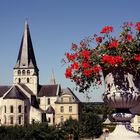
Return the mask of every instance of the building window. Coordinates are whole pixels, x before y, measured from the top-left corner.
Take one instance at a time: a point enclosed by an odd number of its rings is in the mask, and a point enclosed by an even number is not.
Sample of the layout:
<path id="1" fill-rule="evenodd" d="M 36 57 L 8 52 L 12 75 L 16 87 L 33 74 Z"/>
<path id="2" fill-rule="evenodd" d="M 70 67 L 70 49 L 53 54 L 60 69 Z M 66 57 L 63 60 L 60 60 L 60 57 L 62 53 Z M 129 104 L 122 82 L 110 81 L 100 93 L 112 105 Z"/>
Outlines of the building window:
<path id="1" fill-rule="evenodd" d="M 19 77 L 18 82 L 19 83 L 21 83 L 21 79 Z"/>
<path id="2" fill-rule="evenodd" d="M 139 124 L 140 122 L 140 116 L 136 116 L 139 117 L 137 119 Z"/>
<path id="3" fill-rule="evenodd" d="M 61 96 L 61 102 L 63 102 L 63 98 Z"/>
<path id="4" fill-rule="evenodd" d="M 65 117 L 61 116 L 60 121 L 62 124 L 64 122 L 64 118 Z"/>
<path id="5" fill-rule="evenodd" d="M 21 75 L 21 71 L 19 69 L 18 71 L 18 75 Z"/>
<path id="6" fill-rule="evenodd" d="M 29 83 L 29 78 L 27 78 L 27 83 Z"/>
<path id="7" fill-rule="evenodd" d="M 24 109 L 25 113 L 27 113 L 27 106 L 25 106 Z"/>
<path id="8" fill-rule="evenodd" d="M 10 113 L 13 113 L 14 111 L 14 110 L 13 106 L 10 106 Z"/>
<path id="9" fill-rule="evenodd" d="M 72 106 L 69 106 L 69 112 L 72 112 Z"/>
<path id="10" fill-rule="evenodd" d="M 20 104 L 18 107 L 18 112 L 21 113 L 22 107 Z"/>
<path id="11" fill-rule="evenodd" d="M 22 70 L 22 75 L 25 75 L 25 70 Z"/>
<path id="12" fill-rule="evenodd" d="M 69 102 L 72 102 L 72 98 L 70 96 L 69 98 Z"/>
<path id="13" fill-rule="evenodd" d="M 4 116 L 4 124 L 6 124 L 7 120 L 6 121 L 6 116 Z"/>
<path id="14" fill-rule="evenodd" d="M 6 106 L 4 106 L 4 113 L 6 113 Z"/>
<path id="15" fill-rule="evenodd" d="M 51 122 L 51 118 L 49 116 L 48 120 L 49 124 Z"/>
<path id="16" fill-rule="evenodd" d="M 10 118 L 10 124 L 13 124 L 13 120 L 14 120 L 12 115 Z"/>
<path id="17" fill-rule="evenodd" d="M 20 115 L 18 118 L 18 123 L 21 124 L 22 117 Z"/>
<path id="18" fill-rule="evenodd" d="M 48 98 L 48 105 L 50 105 L 50 98 Z"/>
<path id="19" fill-rule="evenodd" d="M 27 70 L 27 75 L 30 75 L 30 70 Z"/>
<path id="20" fill-rule="evenodd" d="M 60 112 L 64 112 L 64 106 L 61 106 L 60 108 Z"/>
<path id="21" fill-rule="evenodd" d="M 40 99 L 38 99 L 38 104 L 40 104 Z"/>

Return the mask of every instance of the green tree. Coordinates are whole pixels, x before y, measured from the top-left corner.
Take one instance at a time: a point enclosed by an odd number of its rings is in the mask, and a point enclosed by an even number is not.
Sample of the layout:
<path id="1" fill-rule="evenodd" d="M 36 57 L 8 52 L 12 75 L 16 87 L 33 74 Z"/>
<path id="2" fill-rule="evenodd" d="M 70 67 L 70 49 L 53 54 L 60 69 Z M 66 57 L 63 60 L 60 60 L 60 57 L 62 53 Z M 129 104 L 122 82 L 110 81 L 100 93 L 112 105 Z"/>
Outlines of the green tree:
<path id="1" fill-rule="evenodd" d="M 75 140 L 79 140 L 80 132 L 80 122 L 75 119 L 70 118 L 64 122 L 61 127 L 62 131 L 63 129 L 67 135 L 67 137 L 70 137 L 74 139 Z"/>

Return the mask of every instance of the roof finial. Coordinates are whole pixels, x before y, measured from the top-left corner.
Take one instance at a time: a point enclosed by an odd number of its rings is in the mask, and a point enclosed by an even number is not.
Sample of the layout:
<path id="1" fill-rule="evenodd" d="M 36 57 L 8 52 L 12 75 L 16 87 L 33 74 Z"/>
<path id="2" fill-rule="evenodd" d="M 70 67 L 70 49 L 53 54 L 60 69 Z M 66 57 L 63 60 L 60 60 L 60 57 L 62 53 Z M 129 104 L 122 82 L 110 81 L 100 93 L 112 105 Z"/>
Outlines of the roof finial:
<path id="1" fill-rule="evenodd" d="M 25 28 L 29 27 L 28 26 L 28 18 L 26 18 L 25 21 Z"/>
<path id="2" fill-rule="evenodd" d="M 54 70 L 52 69 L 51 79 L 50 80 L 50 84 L 56 84 L 55 75 L 54 74 Z"/>

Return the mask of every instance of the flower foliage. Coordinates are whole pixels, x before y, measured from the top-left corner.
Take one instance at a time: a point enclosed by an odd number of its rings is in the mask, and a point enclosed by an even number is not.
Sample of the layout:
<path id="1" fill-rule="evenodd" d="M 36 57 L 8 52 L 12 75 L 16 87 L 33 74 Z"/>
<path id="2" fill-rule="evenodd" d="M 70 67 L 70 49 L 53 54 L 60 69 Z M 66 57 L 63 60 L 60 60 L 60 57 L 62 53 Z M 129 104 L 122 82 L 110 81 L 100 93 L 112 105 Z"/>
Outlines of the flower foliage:
<path id="1" fill-rule="evenodd" d="M 88 89 L 92 85 L 100 85 L 101 83 L 101 71 L 116 67 L 126 67 L 134 71 L 139 71 L 140 69 L 140 21 L 135 24 L 131 22 L 125 22 L 121 27 L 122 29 L 118 37 L 114 37 L 110 35 L 114 30 L 115 29 L 111 26 L 106 26 L 101 30 L 100 35 L 96 34 L 87 38 L 82 40 L 79 45 L 72 43 L 71 52 L 68 52 L 64 55 L 66 55 L 66 61 L 64 61 L 70 65 L 66 68 L 65 76 L 75 82 L 78 87 L 79 87 L 79 91 L 83 92 Z"/>

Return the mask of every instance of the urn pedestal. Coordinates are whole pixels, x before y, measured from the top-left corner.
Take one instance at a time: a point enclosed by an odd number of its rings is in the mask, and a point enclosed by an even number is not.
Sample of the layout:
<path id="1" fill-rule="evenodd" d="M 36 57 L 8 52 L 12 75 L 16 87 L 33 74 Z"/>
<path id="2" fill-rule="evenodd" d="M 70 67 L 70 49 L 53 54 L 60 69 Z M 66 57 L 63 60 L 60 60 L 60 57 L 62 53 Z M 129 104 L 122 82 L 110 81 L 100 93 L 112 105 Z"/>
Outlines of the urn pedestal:
<path id="1" fill-rule="evenodd" d="M 109 106 L 116 108 L 116 113 L 112 114 L 112 116 L 117 123 L 117 125 L 115 129 L 106 139 L 107 140 L 133 140 L 138 139 L 140 140 L 140 136 L 138 134 L 126 129 L 125 125 L 131 122 L 129 121 L 135 116 L 128 110 L 136 106 L 140 101 L 139 80 L 138 82 L 138 80 L 136 74 L 131 71 L 127 69 L 121 68 L 115 67 L 117 68 L 113 68 L 104 72 L 105 82 L 105 91 L 103 95 L 103 101 Z"/>

